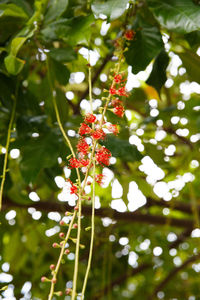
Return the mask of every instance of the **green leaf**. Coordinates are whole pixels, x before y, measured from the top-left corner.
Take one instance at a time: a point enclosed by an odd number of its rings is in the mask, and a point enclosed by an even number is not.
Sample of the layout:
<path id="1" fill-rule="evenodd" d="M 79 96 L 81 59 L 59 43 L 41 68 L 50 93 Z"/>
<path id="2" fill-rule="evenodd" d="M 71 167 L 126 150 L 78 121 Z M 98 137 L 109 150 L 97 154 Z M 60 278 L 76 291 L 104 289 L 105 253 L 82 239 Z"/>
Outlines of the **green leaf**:
<path id="1" fill-rule="evenodd" d="M 200 44 L 200 31 L 195 31 L 190 33 L 189 33 L 185 35 L 185 38 L 188 42 L 191 48 L 196 51 Z"/>
<path id="2" fill-rule="evenodd" d="M 11 54 L 7 56 L 4 60 L 5 65 L 7 70 L 10 74 L 15 75 L 19 74 L 22 69 L 23 69 L 25 62 L 25 61 L 20 59 L 16 57 Z"/>
<path id="3" fill-rule="evenodd" d="M 54 22 L 44 27 L 41 32 L 42 34 L 42 38 L 46 41 L 52 41 L 61 39 L 68 36 L 71 28 L 70 25 L 70 20 L 66 19 L 61 19 L 59 20 Z"/>
<path id="4" fill-rule="evenodd" d="M 27 19 L 28 17 L 28 16 L 21 7 L 18 6 L 14 4 L 0 4 L 0 18 L 5 17 L 16 17 L 22 19 Z"/>
<path id="5" fill-rule="evenodd" d="M 183 63 L 183 66 L 186 68 L 187 72 L 188 75 L 191 80 L 191 81 L 195 81 L 199 83 L 200 83 L 200 57 L 195 53 L 189 50 L 185 49 L 185 52 L 181 53 L 177 53 L 181 59 Z"/>
<path id="6" fill-rule="evenodd" d="M 77 56 L 76 52 L 72 49 L 74 48 L 68 47 L 64 47 L 66 48 L 54 48 L 50 49 L 49 55 L 55 60 L 59 62 L 69 62 L 75 59 L 76 59 Z"/>
<path id="7" fill-rule="evenodd" d="M 94 17 L 91 13 L 91 15 L 85 16 L 81 16 L 70 19 L 61 19 L 45 26 L 43 30 L 40 32 L 42 32 L 42 36 L 45 41 L 63 40 L 71 46 L 79 44 L 84 44 L 88 45 L 91 34 L 90 26 L 94 23 Z"/>
<path id="8" fill-rule="evenodd" d="M 131 43 L 129 49 L 125 54 L 126 60 L 128 64 L 132 66 L 132 72 L 136 74 L 140 71 L 145 69 L 154 57 L 156 57 L 163 47 L 162 37 L 158 28 L 149 24 L 148 24 L 141 19 L 139 19 L 137 23 L 136 33 L 136 37 L 135 38 Z"/>
<path id="9" fill-rule="evenodd" d="M 164 27 L 170 30 L 180 33 L 188 33 L 200 29 L 200 9 L 199 5 L 195 5 L 192 0 L 147 0 L 149 7 L 153 13 L 158 22 Z"/>
<path id="10" fill-rule="evenodd" d="M 64 13 L 67 8 L 68 4 L 68 0 L 52 0 L 50 4 L 49 8 L 44 18 L 44 20 L 45 24 L 53 21 L 57 19 Z"/>
<path id="11" fill-rule="evenodd" d="M 129 0 L 122 0 L 124 1 L 118 0 L 110 0 L 106 2 L 104 2 L 94 1 L 94 2 L 91 7 L 94 14 L 98 16 L 101 14 L 103 14 L 105 15 L 112 20 L 119 18 L 125 12 L 127 5 L 129 2 Z"/>
<path id="12" fill-rule="evenodd" d="M 161 88 L 167 79 L 166 73 L 166 69 L 168 65 L 169 61 L 169 58 L 167 54 L 164 50 L 161 50 L 161 51 L 156 58 L 154 63 L 152 71 L 149 77 L 146 82 L 147 84 L 152 86 L 155 87 L 159 94 Z"/>
<path id="13" fill-rule="evenodd" d="M 58 82 L 62 85 L 66 85 L 68 83 L 70 75 L 70 73 L 67 67 L 61 63 L 57 61 L 53 60 L 55 59 L 50 59 L 50 70 L 52 77 L 53 80 Z"/>
<path id="14" fill-rule="evenodd" d="M 34 182 L 39 172 L 44 168 L 50 167 L 54 165 L 57 161 L 57 157 L 59 156 L 59 149 L 57 136 L 51 132 L 50 132 L 45 135 L 41 136 L 38 138 L 32 138 L 27 144 L 26 143 L 22 149 L 22 159 L 20 167 L 21 169 L 22 175 L 26 183 Z"/>
<path id="15" fill-rule="evenodd" d="M 84 17 L 82 16 L 73 18 L 70 25 L 72 25 L 71 26 L 67 39 L 64 37 L 62 38 L 71 45 L 74 45 L 82 43 L 88 45 L 90 39 L 91 33 L 91 26 L 94 22 L 94 17 L 91 13 L 91 15 L 85 16 Z"/>
<path id="16" fill-rule="evenodd" d="M 111 152 L 114 157 L 116 157 L 120 158 L 124 161 L 134 162 L 142 159 L 142 154 L 138 151 L 136 146 L 132 145 L 126 140 L 122 140 L 115 137 L 110 137 L 108 136 L 106 140 L 103 143 Z"/>
<path id="17" fill-rule="evenodd" d="M 65 93 L 60 89 L 56 89 L 56 100 L 59 113 L 61 121 L 63 124 L 67 121 L 69 109 L 67 100 L 65 96 Z"/>
<path id="18" fill-rule="evenodd" d="M 22 45 L 23 45 L 27 38 L 25 37 L 17 37 L 13 39 L 11 43 L 11 47 L 10 52 L 13 56 L 16 56 Z"/>

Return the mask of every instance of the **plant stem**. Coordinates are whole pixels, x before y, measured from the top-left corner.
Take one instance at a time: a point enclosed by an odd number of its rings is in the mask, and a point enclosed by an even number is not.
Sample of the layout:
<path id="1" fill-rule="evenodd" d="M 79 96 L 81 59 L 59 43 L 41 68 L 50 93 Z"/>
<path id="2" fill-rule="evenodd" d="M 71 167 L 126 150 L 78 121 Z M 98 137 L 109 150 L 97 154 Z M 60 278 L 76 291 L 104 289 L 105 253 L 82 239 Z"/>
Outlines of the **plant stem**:
<path id="1" fill-rule="evenodd" d="M 75 266 L 73 280 L 72 299 L 73 300 L 75 299 L 76 293 L 77 279 L 78 273 L 79 255 L 80 240 L 81 224 L 81 197 L 79 197 L 79 202 L 78 211 L 79 211 L 78 218 L 78 223 L 77 240 L 76 244 L 75 261 Z M 83 193 L 84 191 L 84 190 L 87 180 L 89 174 L 89 170 L 92 163 L 93 158 L 96 145 L 96 144 L 94 140 L 93 145 L 92 152 L 90 160 L 84 180 L 82 188 Z M 91 113 L 93 113 L 92 96 L 92 83 L 91 70 L 91 66 L 89 65 L 88 81 L 89 85 L 89 96 L 91 109 Z M 94 124 L 92 124 L 93 128 L 94 130 Z M 89 60 L 90 62 L 90 58 L 89 56 Z"/>
<path id="2" fill-rule="evenodd" d="M 90 247 L 88 261 L 86 272 L 83 285 L 81 296 L 81 300 L 85 299 L 84 298 L 85 291 L 87 283 L 89 273 L 91 265 L 92 256 L 93 250 L 94 239 L 95 221 L 95 186 L 95 174 L 96 170 L 95 166 L 95 162 L 94 161 L 93 170 L 93 187 L 92 204 L 92 208 L 91 225 L 91 234 Z"/>
<path id="3" fill-rule="evenodd" d="M 73 156 L 74 157 L 75 157 L 75 153 L 72 146 L 70 141 L 66 134 L 61 121 L 58 108 L 56 101 L 56 97 L 55 97 L 53 88 L 51 76 L 49 66 L 49 60 L 48 55 L 46 60 L 47 62 L 47 70 L 49 83 L 52 96 L 52 98 L 54 109 L 56 114 L 56 118 L 61 132 Z M 79 186 L 81 185 L 80 174 L 79 170 L 80 169 L 76 168 L 77 176 L 78 178 Z"/>
<path id="4" fill-rule="evenodd" d="M 10 121 L 9 123 L 7 136 L 6 145 L 5 149 L 6 149 L 4 160 L 3 168 L 2 179 L 0 189 L 0 212 L 2 208 L 2 201 L 4 185 L 6 177 L 6 173 L 8 158 L 8 154 L 10 142 L 10 138 L 13 124 L 16 108 L 16 95 L 13 95 L 12 97 L 13 101 L 13 105 L 11 115 Z M 18 88 L 17 89 L 18 91 Z"/>
<path id="5" fill-rule="evenodd" d="M 78 264 L 79 250 L 80 242 L 81 222 L 81 182 L 80 173 L 78 168 L 76 168 L 76 171 L 78 180 L 79 188 L 78 207 L 78 226 L 77 235 L 76 254 L 75 261 L 74 278 L 77 282 Z M 47 56 L 47 68 L 49 83 L 52 95 L 52 98 L 55 111 L 58 124 L 62 134 L 66 142 L 69 147 L 73 157 L 75 157 L 75 153 L 72 146 L 70 141 L 66 134 L 61 121 L 59 113 L 53 88 L 51 77 L 49 66 L 49 61 Z M 72 295 L 72 299 L 75 299 L 76 289 L 76 283 L 74 283 L 73 286 Z M 51 286 L 52 291 L 54 291 L 54 288 L 55 284 Z M 74 221 L 76 214 L 75 212 L 72 220 Z M 58 270 L 60 266 L 60 262 L 58 266 Z M 53 295 L 51 291 L 49 293 Z M 60 256 L 58 261 L 59 262 L 60 258 Z M 50 300 L 51 298 L 47 299 Z"/>
<path id="6" fill-rule="evenodd" d="M 78 209 L 78 221 L 77 238 L 76 244 L 75 259 L 74 271 L 73 280 L 72 297 L 72 298 L 70 299 L 75 300 L 76 294 L 77 279 L 78 273 L 79 255 L 80 240 L 81 228 L 81 201 L 82 201 L 81 197 L 81 193 L 79 192 Z"/>
<path id="7" fill-rule="evenodd" d="M 59 270 L 63 255 L 64 255 L 65 246 L 69 238 L 71 231 L 74 220 L 76 216 L 76 212 L 75 210 L 71 220 L 65 239 L 64 239 L 62 247 L 60 253 L 55 270 L 53 271 L 53 275 L 51 283 L 50 294 L 49 292 L 48 300 L 52 300 L 54 292 L 55 284 L 54 280 L 58 279 L 57 278 L 57 274 Z"/>

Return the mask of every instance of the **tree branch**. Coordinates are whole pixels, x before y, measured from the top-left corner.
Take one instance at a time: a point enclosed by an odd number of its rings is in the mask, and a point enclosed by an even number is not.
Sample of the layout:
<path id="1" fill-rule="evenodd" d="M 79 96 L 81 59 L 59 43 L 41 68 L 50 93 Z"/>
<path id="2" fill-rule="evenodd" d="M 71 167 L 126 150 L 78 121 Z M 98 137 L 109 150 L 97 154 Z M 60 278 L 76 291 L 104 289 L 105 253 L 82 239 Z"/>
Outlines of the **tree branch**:
<path id="1" fill-rule="evenodd" d="M 152 294 L 149 298 L 149 300 L 153 300 L 159 291 L 163 289 L 166 284 L 180 271 L 186 267 L 186 266 L 199 259 L 200 259 L 200 253 L 197 254 L 189 258 L 182 264 L 178 267 L 175 268 L 170 271 L 166 278 L 165 277 L 160 283 L 155 289 Z"/>
<path id="2" fill-rule="evenodd" d="M 169 249 L 175 248 L 186 239 L 189 237 L 190 237 L 191 233 L 193 228 L 189 228 L 187 229 L 180 234 L 176 240 L 169 245 Z"/>
<path id="3" fill-rule="evenodd" d="M 104 295 L 109 292 L 109 290 L 115 286 L 115 285 L 119 285 L 126 281 L 129 277 L 134 276 L 151 267 L 152 267 L 152 264 L 145 263 L 141 265 L 134 269 L 130 270 L 130 272 L 127 272 L 123 274 L 119 277 L 117 278 L 108 285 L 106 285 L 103 289 L 98 292 L 96 296 L 94 296 L 93 300 L 97 300 L 101 298 Z"/>
<path id="4" fill-rule="evenodd" d="M 187 203 L 179 201 L 174 201 L 172 200 L 171 202 L 166 201 L 162 200 L 156 200 L 152 198 L 148 197 L 147 198 L 147 202 L 145 206 L 142 207 L 150 207 L 155 205 L 156 206 L 166 207 L 171 208 L 172 205 L 173 207 L 173 209 L 180 211 L 184 213 L 190 214 L 194 214 L 193 213 L 192 205 L 189 203 Z M 200 213 L 200 205 L 198 205 L 197 208 Z M 173 204 L 172 202 L 173 201 Z"/>
<path id="5" fill-rule="evenodd" d="M 110 208 L 101 208 L 95 210 L 95 216 L 102 217 L 109 217 L 115 220 L 128 222 L 135 223 L 144 223 L 158 225 L 166 225 L 168 218 L 164 216 L 148 214 L 141 213 L 137 211 L 135 212 L 126 212 L 122 213 L 117 211 Z M 66 210 L 70 212 L 74 208 L 65 203 L 53 202 L 41 202 L 33 203 L 26 205 L 12 202 L 8 197 L 4 201 L 3 210 L 15 207 L 24 208 L 33 207 L 39 210 L 50 212 L 51 211 L 65 212 Z M 185 218 L 184 219 L 170 218 L 170 225 L 177 227 L 191 229 L 191 231 L 194 226 L 194 220 Z M 91 216 L 91 207 L 84 205 L 82 211 L 84 216 Z"/>

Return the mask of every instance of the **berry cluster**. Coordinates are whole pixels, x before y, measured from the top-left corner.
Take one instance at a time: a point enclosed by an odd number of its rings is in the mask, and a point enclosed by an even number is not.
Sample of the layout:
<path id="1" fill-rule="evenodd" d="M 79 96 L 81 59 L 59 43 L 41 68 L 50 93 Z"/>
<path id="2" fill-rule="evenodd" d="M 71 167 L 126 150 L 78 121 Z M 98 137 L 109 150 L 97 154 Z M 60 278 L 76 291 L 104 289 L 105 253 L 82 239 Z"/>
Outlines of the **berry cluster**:
<path id="1" fill-rule="evenodd" d="M 59 238 L 63 240 L 59 243 L 53 243 L 53 248 L 60 248 L 60 257 L 62 258 L 65 254 L 68 255 L 71 251 L 65 247 L 69 239 L 76 244 L 76 252 L 78 252 L 79 247 L 84 246 L 80 244 L 81 216 L 81 202 L 85 199 L 91 200 L 91 197 L 87 197 L 84 190 L 86 185 L 91 185 L 91 182 L 87 180 L 90 173 L 90 169 L 93 168 L 93 192 L 95 191 L 94 186 L 96 181 L 100 186 L 104 183 L 105 177 L 102 173 L 101 168 L 110 165 L 111 153 L 106 147 L 101 145 L 101 141 L 105 139 L 107 134 L 111 133 L 115 135 L 119 133 L 118 125 L 107 122 L 106 116 L 106 111 L 109 110 L 122 119 L 124 112 L 123 97 L 128 97 L 128 94 L 126 90 L 126 80 L 125 73 L 120 71 L 121 62 L 123 58 L 124 49 L 124 45 L 134 38 L 134 32 L 131 30 L 127 30 L 122 37 L 117 40 L 115 44 L 117 48 L 116 56 L 118 56 L 118 62 L 116 65 L 109 90 L 105 90 L 107 96 L 102 98 L 102 102 L 105 101 L 103 107 L 100 108 L 100 115 L 93 114 L 93 112 L 86 114 L 78 132 L 79 138 L 76 148 L 76 154 L 72 151 L 73 156 L 69 158 L 69 168 L 76 169 L 78 179 L 76 183 L 73 183 L 70 179 L 66 180 L 69 182 L 69 193 L 76 196 L 77 202 L 76 206 L 74 208 L 74 213 L 66 212 L 65 216 L 71 215 L 71 220 L 69 225 L 62 220 L 60 222 L 60 226 L 68 226 L 68 232 L 65 235 L 63 232 L 59 233 Z M 56 266 L 51 264 L 50 268 L 52 275 L 52 280 L 45 277 L 41 278 L 42 282 L 51 282 L 51 287 L 49 297 L 48 299 L 52 299 L 53 295 L 62 296 L 62 291 L 55 292 L 54 287 L 56 283 L 57 274 L 60 267 L 61 259 L 59 258 Z M 64 294 L 72 296 L 72 299 L 75 299 L 76 291 L 76 285 L 77 273 L 74 272 L 75 276 L 73 280 L 73 289 L 67 289 Z M 77 229 L 77 239 L 71 237 L 71 229 Z M 80 169 L 84 174 L 84 179 L 81 183 L 80 176 Z M 78 270 L 78 264 L 76 264 L 78 260 L 77 255 L 75 261 L 75 269 Z M 93 194 L 93 212 L 94 210 L 94 204 L 95 194 Z M 76 217 L 78 217 L 78 224 L 74 223 Z M 96 165 L 100 170 L 100 172 L 96 172 Z M 94 224 L 92 228 L 93 235 L 94 233 Z M 92 108 L 92 99 L 90 99 L 91 103 Z"/>

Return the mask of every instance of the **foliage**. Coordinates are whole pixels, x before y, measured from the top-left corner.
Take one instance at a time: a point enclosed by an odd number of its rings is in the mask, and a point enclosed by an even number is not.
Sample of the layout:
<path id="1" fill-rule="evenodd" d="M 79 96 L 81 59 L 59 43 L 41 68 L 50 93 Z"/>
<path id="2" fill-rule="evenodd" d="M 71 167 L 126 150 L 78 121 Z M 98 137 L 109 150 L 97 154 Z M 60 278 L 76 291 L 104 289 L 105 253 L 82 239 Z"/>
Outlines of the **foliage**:
<path id="1" fill-rule="evenodd" d="M 125 30 L 135 30 L 134 40 L 128 41 L 122 70 L 129 73 L 127 85 L 129 97 L 124 99 L 126 112 L 121 120 L 110 111 L 106 112 L 108 119 L 120 127 L 120 133 L 116 136 L 107 138 L 102 142 L 111 152 L 115 158 L 111 166 L 103 171 L 108 176 L 103 187 L 96 186 L 95 236 L 92 263 L 85 299 L 180 299 L 198 299 L 200 292 L 198 273 L 200 253 L 198 242 L 199 232 L 199 204 L 200 190 L 199 185 L 200 95 L 200 63 L 199 50 L 200 34 L 199 30 L 200 8 L 198 1 L 186 0 L 93 1 L 73 0 L 2 0 L 0 4 L 0 156 L 1 175 L 5 171 L 0 231 L 1 266 L 0 289 L 9 284 L 9 291 L 1 290 L 2 299 L 8 299 L 10 290 L 14 290 L 14 299 L 47 299 L 49 285 L 40 281 L 41 277 L 50 275 L 49 266 L 57 261 L 59 250 L 52 248 L 52 243 L 61 241 L 57 234 L 63 230 L 59 224 L 66 210 L 73 211 L 73 201 L 66 198 L 66 190 L 63 186 L 71 171 L 70 179 L 75 182 L 77 172 L 68 168 L 68 157 L 70 150 L 58 126 L 53 99 L 55 100 L 63 127 L 75 150 L 78 139 L 78 129 L 89 104 L 88 62 L 84 57 L 90 49 L 90 60 L 96 52 L 99 58 L 91 66 L 94 107 L 97 115 L 104 89 L 109 89 L 110 78 L 117 59 L 114 55 L 117 39 L 123 35 Z M 85 245 L 85 249 L 80 249 L 80 260 L 77 291 L 81 291 L 89 252 L 91 217 L 91 202 L 85 199 L 82 209 L 82 223 L 81 244 Z M 71 287 L 73 276 L 75 245 L 71 239 L 69 245 L 71 253 L 66 256 L 66 263 L 60 267 L 56 289 L 64 291 Z M 5 170 L 5 145 L 9 146 L 7 166 Z M 72 232 L 72 238 L 76 238 L 75 228 Z M 8 145 L 9 128 L 12 128 Z M 68 295 L 59 299 L 71 299 Z"/>

